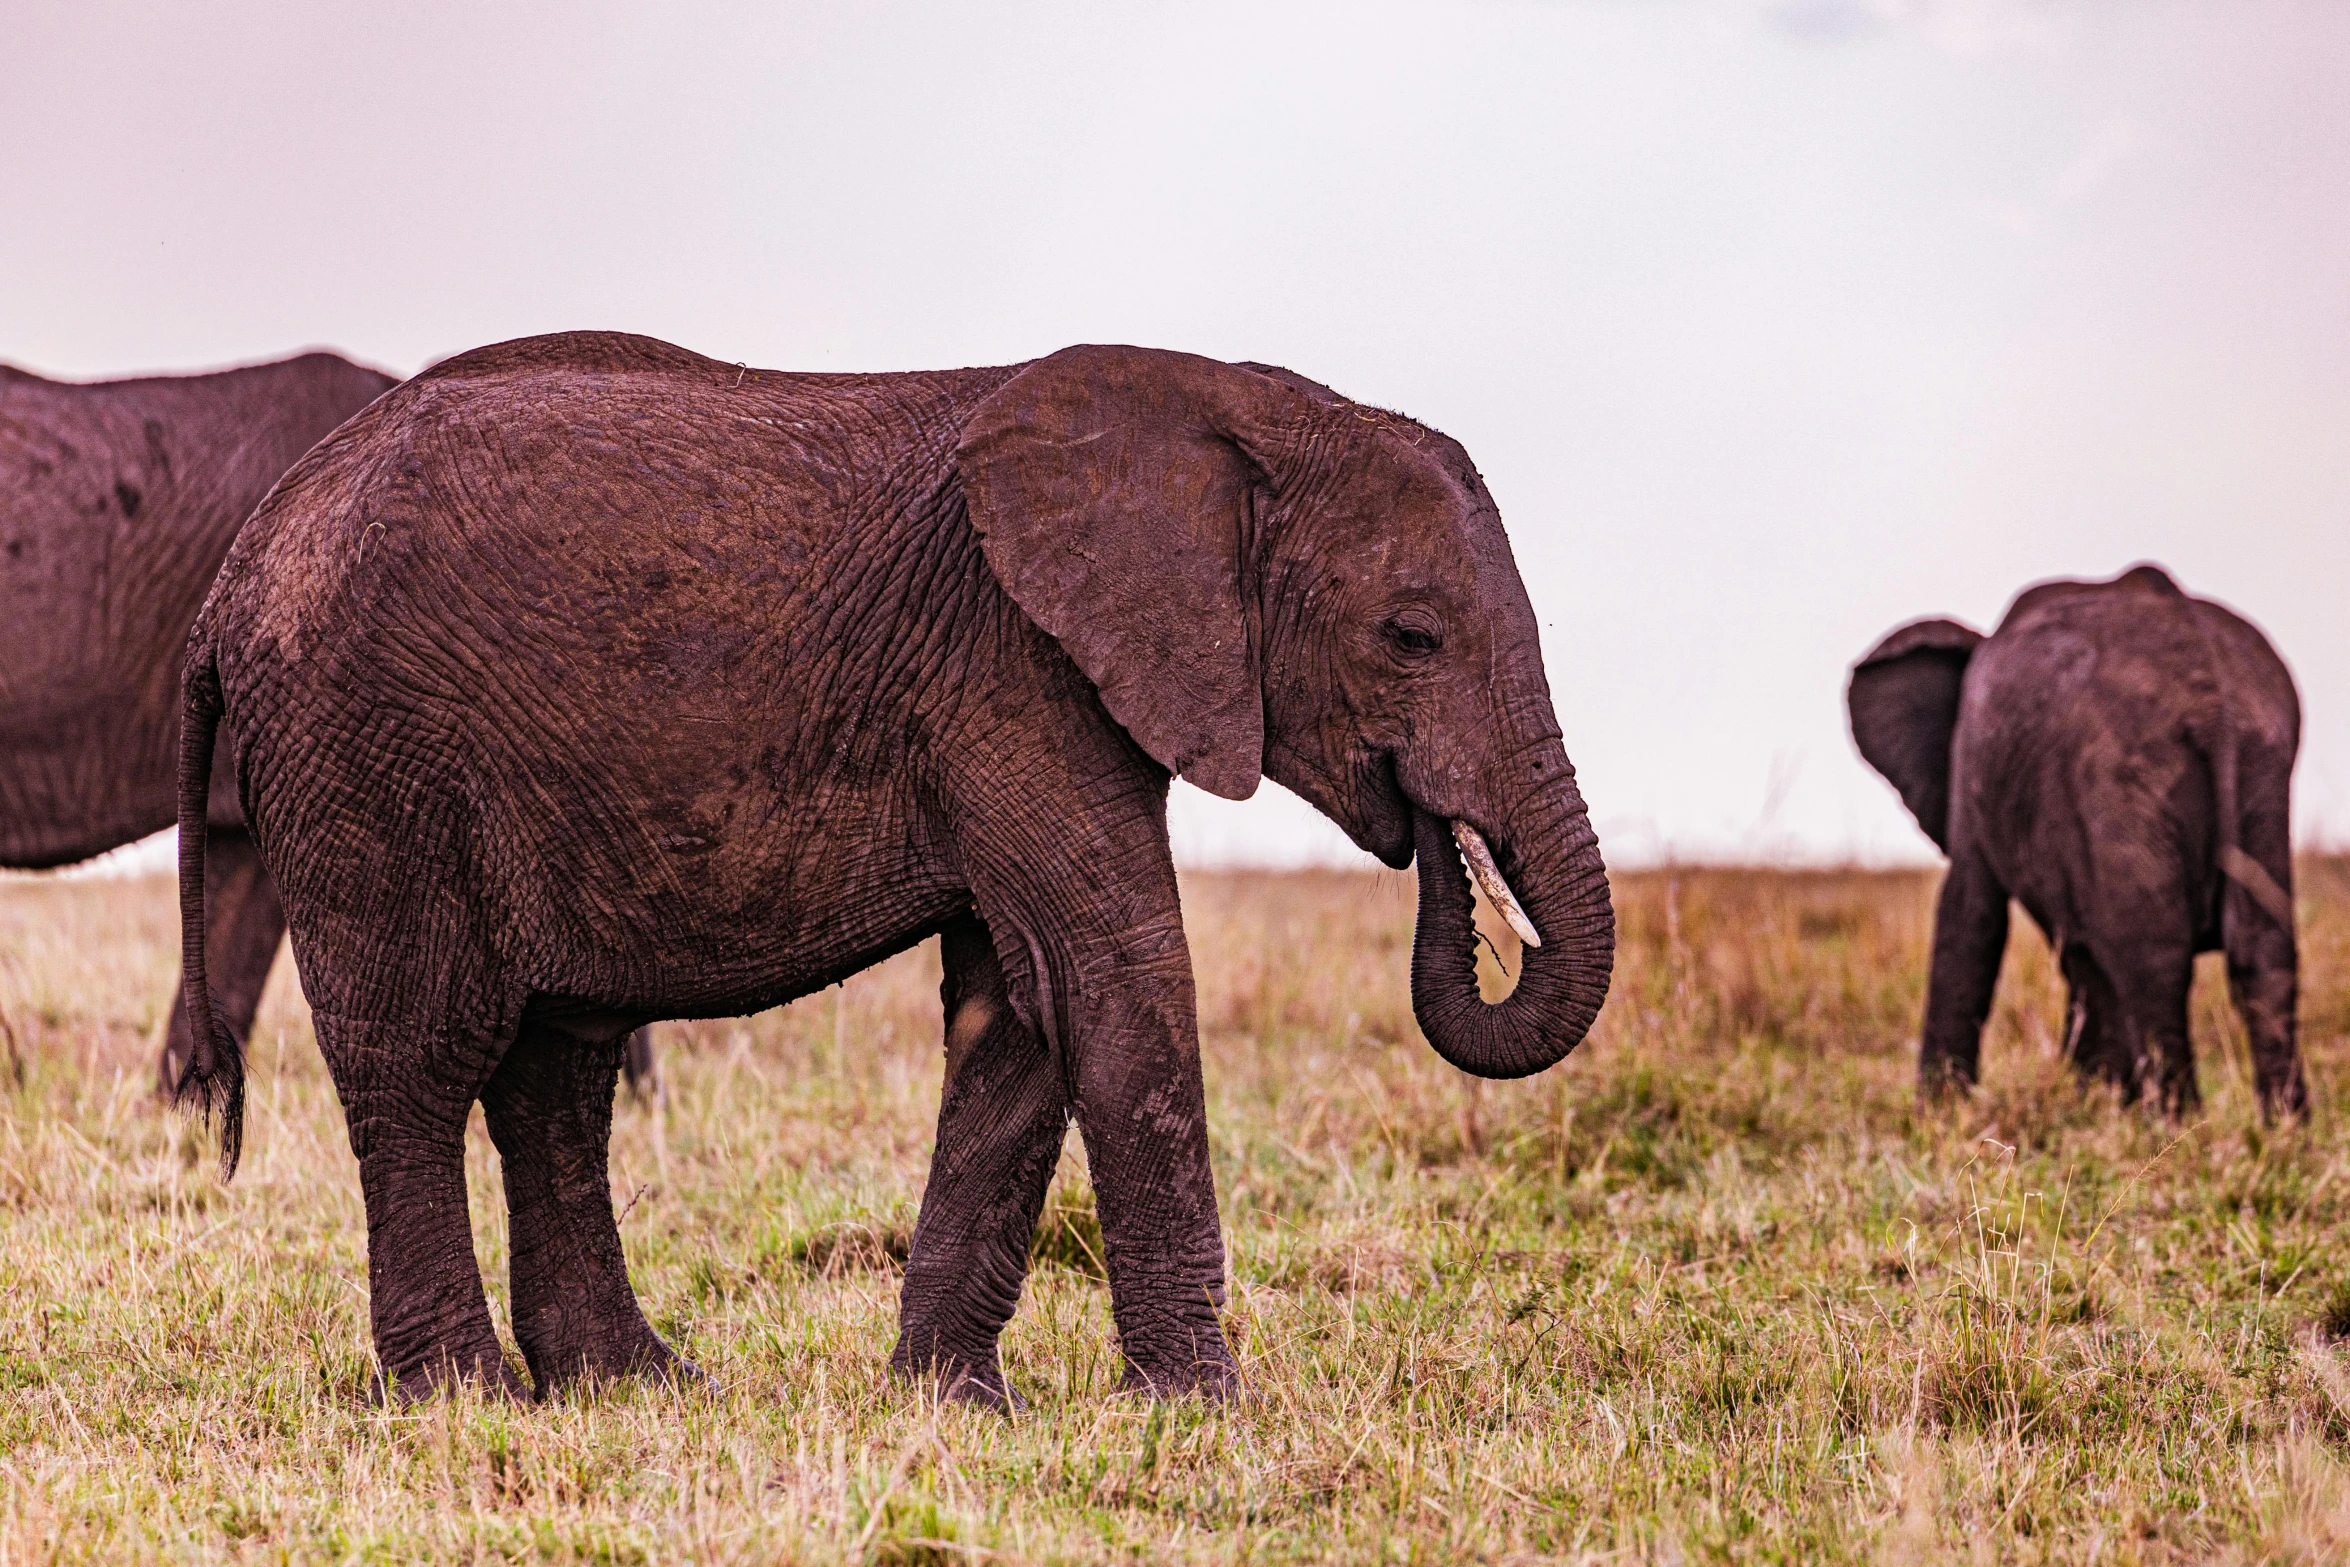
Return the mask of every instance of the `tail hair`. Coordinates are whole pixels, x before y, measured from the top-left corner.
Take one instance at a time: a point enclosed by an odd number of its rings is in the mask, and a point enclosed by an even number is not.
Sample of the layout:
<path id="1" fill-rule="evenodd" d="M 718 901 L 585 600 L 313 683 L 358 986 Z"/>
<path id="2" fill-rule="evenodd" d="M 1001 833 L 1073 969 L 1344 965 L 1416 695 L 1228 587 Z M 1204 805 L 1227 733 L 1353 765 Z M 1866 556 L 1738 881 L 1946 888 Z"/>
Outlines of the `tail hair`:
<path id="1" fill-rule="evenodd" d="M 223 1020 L 207 983 L 205 869 L 208 808 L 216 732 L 224 706 L 216 661 L 208 645 L 191 646 L 183 680 L 183 713 L 178 784 L 179 868 L 183 960 L 182 987 L 190 1030 L 190 1055 L 173 1089 L 174 1104 L 220 1126 L 222 1179 L 233 1180 L 241 1155 L 245 1098 L 244 1046 Z"/>

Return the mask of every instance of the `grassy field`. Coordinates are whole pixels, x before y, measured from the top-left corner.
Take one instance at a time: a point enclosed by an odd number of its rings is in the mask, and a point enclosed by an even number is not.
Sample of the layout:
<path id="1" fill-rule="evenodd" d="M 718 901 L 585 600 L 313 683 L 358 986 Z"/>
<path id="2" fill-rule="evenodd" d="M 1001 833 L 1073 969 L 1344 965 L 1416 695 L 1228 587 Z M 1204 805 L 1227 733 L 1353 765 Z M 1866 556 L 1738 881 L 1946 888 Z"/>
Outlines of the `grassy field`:
<path id="1" fill-rule="evenodd" d="M 939 1406 L 884 1377 L 901 1258 L 927 1158 L 940 1063 L 935 956 L 923 950 L 778 1014 L 667 1030 L 666 1097 L 620 1111 L 612 1185 L 638 1286 L 655 1326 L 715 1375 L 714 1392 L 627 1387 L 541 1409 L 459 1400 L 398 1412 L 369 1406 L 362 1210 L 341 1118 L 286 965 L 258 1026 L 245 1170 L 224 1189 L 203 1138 L 151 1102 L 150 1041 L 173 973 L 176 923 L 163 881 L 0 882 L 0 991 L 23 1070 L 0 1119 L 0 1564 L 39 1559 L 807 1561 L 2338 1561 L 2350 1558 L 2349 1156 L 2350 862 L 2313 861 L 2301 881 L 2312 1129 L 2264 1133 L 2216 966 L 2195 995 L 2205 1114 L 2171 1125 L 2077 1088 L 2053 1056 L 2062 995 L 2043 946 L 2020 922 L 1975 1101 L 1924 1115 L 1910 1096 L 1934 883 L 1931 875 L 1697 871 L 1618 877 L 1622 943 L 1613 996 L 1593 1037 L 1564 1067 L 1524 1084 L 1475 1084 L 1427 1052 L 1408 1016 L 1409 878 L 1335 873 L 1198 875 L 1186 881 L 1244 1398 L 1225 1408 L 1119 1399 L 1090 1198 L 1072 1136 L 1006 1361 L 1030 1408 L 1012 1421 Z M 477 1132 L 472 1164 L 478 1245 L 501 1319 L 505 1244 L 492 1151 Z"/>

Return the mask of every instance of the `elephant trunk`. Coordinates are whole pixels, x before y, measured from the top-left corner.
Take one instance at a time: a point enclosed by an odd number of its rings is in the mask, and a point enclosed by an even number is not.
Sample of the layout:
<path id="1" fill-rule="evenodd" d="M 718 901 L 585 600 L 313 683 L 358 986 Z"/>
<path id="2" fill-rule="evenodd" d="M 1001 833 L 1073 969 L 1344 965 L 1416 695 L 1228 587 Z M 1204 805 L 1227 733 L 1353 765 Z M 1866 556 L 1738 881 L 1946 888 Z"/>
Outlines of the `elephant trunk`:
<path id="1" fill-rule="evenodd" d="M 1540 941 L 1524 947 L 1521 973 L 1513 993 L 1496 1004 L 1483 1000 L 1476 979 L 1472 892 L 1462 850 L 1475 857 L 1483 842 L 1479 834 L 1414 806 L 1415 855 L 1418 863 L 1418 919 L 1412 966 L 1412 1001 L 1420 1028 L 1446 1061 L 1481 1078 L 1517 1078 L 1541 1071 L 1563 1058 L 1583 1039 L 1605 998 L 1612 970 L 1614 923 L 1604 864 L 1582 800 L 1570 773 L 1528 800 L 1501 827 L 1508 835 L 1477 873 L 1502 906 L 1513 890 Z"/>

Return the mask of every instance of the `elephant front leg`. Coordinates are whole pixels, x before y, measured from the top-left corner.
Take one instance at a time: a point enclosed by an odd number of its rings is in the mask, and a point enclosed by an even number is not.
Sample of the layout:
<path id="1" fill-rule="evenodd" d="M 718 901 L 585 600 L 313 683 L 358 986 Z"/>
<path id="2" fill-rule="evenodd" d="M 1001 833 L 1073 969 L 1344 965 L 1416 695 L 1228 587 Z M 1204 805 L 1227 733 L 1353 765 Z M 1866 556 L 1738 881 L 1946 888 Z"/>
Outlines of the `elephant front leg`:
<path id="1" fill-rule="evenodd" d="M 1076 1113 L 1101 1219 L 1115 1320 L 1126 1365 L 1124 1389 L 1164 1396 L 1194 1391 L 1221 1396 L 1237 1388 L 1237 1367 L 1221 1328 L 1225 1265 L 1210 1160 L 1190 969 L 1178 926 L 1154 958 L 1130 958 L 1113 974 L 1094 973 L 1097 988 L 1082 1011 L 1085 1025 L 1076 1045 Z"/>
<path id="2" fill-rule="evenodd" d="M 207 835 L 206 872 L 207 977 L 215 993 L 215 1014 L 240 1041 L 247 1040 L 287 925 L 281 903 L 254 841 L 247 829 L 214 827 Z M 158 1069 L 160 1092 L 169 1098 L 188 1062 L 191 1038 L 183 988 L 177 986 Z"/>
<path id="3" fill-rule="evenodd" d="M 1009 1409 L 1014 1397 L 1000 1367 L 997 1338 L 1018 1304 L 1036 1223 L 1067 1130 L 1068 1098 L 1062 1065 L 1014 1011 L 989 933 L 975 915 L 952 922 L 941 935 L 947 1063 L 935 1152 L 910 1254 L 901 1305 L 901 1333 L 890 1364 L 899 1376 L 933 1376 L 948 1395 Z"/>
<path id="4" fill-rule="evenodd" d="M 1939 896 L 1920 1062 L 1920 1092 L 1929 1098 L 1974 1085 L 1978 1079 L 1981 1032 L 1991 1007 L 2008 932 L 2009 894 L 1980 853 L 1962 844 L 1954 856 Z"/>
<path id="5" fill-rule="evenodd" d="M 488 1127 L 501 1158 L 509 1213 L 511 1308 L 516 1338 L 542 1398 L 580 1379 L 610 1379 L 635 1374 L 693 1377 L 699 1374 L 665 1345 L 647 1323 L 630 1284 L 612 1203 L 608 1172 L 611 1114 L 626 1041 L 579 1039 L 544 1021 L 528 1020 L 481 1094 Z"/>

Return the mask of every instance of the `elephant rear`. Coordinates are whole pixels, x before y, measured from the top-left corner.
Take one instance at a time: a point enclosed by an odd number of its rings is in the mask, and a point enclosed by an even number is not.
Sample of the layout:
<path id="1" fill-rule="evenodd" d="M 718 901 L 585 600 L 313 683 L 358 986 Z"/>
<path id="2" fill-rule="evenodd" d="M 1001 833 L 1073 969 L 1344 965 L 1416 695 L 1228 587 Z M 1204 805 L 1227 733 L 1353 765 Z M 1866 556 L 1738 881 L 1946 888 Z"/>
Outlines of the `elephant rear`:
<path id="1" fill-rule="evenodd" d="M 2292 1024 L 2294 980 L 2288 790 L 2299 719 L 2289 675 L 2259 632 L 2222 607 L 2187 597 L 2160 569 L 2143 565 L 2107 583 L 2046 582 L 2024 592 L 1989 639 L 1945 621 L 1894 633 L 1855 668 L 1850 699 L 1855 739 L 1952 859 L 1939 912 L 1922 1069 L 1928 1081 L 1970 1082 L 2006 932 L 2008 898 L 2020 900 L 2055 948 L 2073 997 L 2065 1047 L 2075 1063 L 2135 1094 L 2152 1079 L 2174 1109 L 2197 1099 L 2185 1014 L 2194 952 L 2224 945 L 2236 1000 L 2254 1037 L 2263 1109 L 2298 1113 L 2305 1101 Z M 1936 820 L 1919 803 L 1947 805 Z"/>

